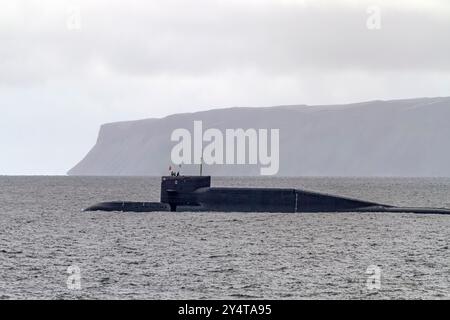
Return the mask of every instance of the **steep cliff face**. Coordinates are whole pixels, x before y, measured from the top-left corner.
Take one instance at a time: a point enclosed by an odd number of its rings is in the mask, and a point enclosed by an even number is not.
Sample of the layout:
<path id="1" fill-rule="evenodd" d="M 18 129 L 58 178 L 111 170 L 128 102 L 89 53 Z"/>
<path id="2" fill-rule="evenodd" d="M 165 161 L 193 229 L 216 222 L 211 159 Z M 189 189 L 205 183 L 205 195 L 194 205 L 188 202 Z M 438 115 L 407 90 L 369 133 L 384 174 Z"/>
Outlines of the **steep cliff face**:
<path id="1" fill-rule="evenodd" d="M 280 164 L 279 175 L 290 176 L 299 175 L 330 176 L 450 176 L 450 98 L 421 98 L 408 100 L 374 101 L 354 104 L 330 106 L 285 106 L 266 108 L 232 108 L 185 114 L 179 114 L 160 119 L 152 119 L 106 124 L 101 127 L 97 143 L 81 162 L 69 171 L 68 175 L 161 175 L 167 173 L 172 148 L 176 143 L 171 141 L 170 137 L 174 129 L 181 128 L 192 130 L 194 120 L 202 120 L 204 129 L 215 128 L 222 130 L 240 128 L 276 128 L 280 130 Z M 259 165 L 213 165 L 204 167 L 204 173 L 214 175 L 259 175 Z M 192 165 L 182 167 L 183 174 L 198 173 L 198 166 Z"/>

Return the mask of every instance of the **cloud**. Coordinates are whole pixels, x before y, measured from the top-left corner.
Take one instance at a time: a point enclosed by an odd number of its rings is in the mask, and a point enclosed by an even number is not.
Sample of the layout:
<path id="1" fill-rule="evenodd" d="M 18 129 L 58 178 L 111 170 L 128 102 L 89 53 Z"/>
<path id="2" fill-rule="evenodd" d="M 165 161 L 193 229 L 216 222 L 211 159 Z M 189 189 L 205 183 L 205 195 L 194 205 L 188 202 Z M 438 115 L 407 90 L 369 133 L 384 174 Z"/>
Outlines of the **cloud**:
<path id="1" fill-rule="evenodd" d="M 20 78 L 26 83 L 60 78 L 68 74 L 95 77 L 97 65 L 116 75 L 138 76 L 215 74 L 228 71 L 255 70 L 270 74 L 298 74 L 307 70 L 329 71 L 333 70 L 356 69 L 370 71 L 391 70 L 449 70 L 450 34 L 449 4 L 441 1 L 381 1 L 381 30 L 370 30 L 366 27 L 368 1 L 342 1 L 339 6 L 335 1 L 237 1 L 132 1 L 125 6 L 118 1 L 42 1 L 33 7 L 23 3 L 21 9 L 7 10 L 9 23 L 0 27 L 2 38 L 0 72 L 0 81 L 5 84 L 20 84 Z M 79 8 L 80 30 L 71 31 L 66 28 L 73 7 Z"/>

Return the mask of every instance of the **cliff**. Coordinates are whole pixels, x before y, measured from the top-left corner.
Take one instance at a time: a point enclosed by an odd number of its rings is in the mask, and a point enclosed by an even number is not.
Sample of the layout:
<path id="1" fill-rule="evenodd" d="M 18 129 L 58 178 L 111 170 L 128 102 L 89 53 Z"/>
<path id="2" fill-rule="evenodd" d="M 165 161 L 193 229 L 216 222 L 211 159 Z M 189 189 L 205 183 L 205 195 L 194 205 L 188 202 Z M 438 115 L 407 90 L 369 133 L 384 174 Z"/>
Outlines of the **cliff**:
<path id="1" fill-rule="evenodd" d="M 171 149 L 177 143 L 169 141 L 173 129 L 182 128 L 192 130 L 194 120 L 202 120 L 204 129 L 217 128 L 224 132 L 226 128 L 280 128 L 280 169 L 278 174 L 284 176 L 450 176 L 450 97 L 445 98 L 426 98 L 385 101 L 374 101 L 343 105 L 315 106 L 281 106 L 265 108 L 231 108 L 184 114 L 178 114 L 159 119 L 150 119 L 106 124 L 101 127 L 97 142 L 84 159 L 68 172 L 69 175 L 166 175 L 170 160 Z M 214 165 L 204 167 L 204 173 L 212 175 L 259 175 L 259 165 Z M 187 174 L 198 172 L 198 166 L 183 166 L 182 173 Z"/>

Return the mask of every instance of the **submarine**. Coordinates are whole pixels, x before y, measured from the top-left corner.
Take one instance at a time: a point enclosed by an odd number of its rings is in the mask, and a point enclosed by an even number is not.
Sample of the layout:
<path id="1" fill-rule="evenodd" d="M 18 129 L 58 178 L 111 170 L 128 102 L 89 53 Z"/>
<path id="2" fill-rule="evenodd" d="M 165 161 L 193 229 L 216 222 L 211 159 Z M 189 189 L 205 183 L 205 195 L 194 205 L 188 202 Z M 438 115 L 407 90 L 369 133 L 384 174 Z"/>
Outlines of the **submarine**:
<path id="1" fill-rule="evenodd" d="M 379 212 L 429 214 L 450 214 L 450 209 L 440 208 L 399 207 L 361 200 L 309 191 L 291 188 L 265 188 L 211 187 L 211 176 L 198 176 L 161 176 L 160 202 L 134 202 L 122 201 L 102 202 L 87 208 L 83 211 L 111 211 L 134 212 L 158 212 L 162 211 L 179 212 L 209 212 L 213 211 L 224 212 L 262 212 L 285 213 L 350 212 L 366 213 Z"/>

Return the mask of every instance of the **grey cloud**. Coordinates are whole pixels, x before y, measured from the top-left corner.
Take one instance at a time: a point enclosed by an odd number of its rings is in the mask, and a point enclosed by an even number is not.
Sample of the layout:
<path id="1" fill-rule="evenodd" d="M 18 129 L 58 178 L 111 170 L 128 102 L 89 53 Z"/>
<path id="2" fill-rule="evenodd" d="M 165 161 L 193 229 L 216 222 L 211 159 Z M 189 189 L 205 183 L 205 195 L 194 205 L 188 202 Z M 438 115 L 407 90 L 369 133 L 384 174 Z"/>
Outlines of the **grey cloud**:
<path id="1" fill-rule="evenodd" d="M 170 72 L 181 73 L 215 72 L 232 69 L 251 68 L 271 73 L 291 73 L 313 68 L 321 70 L 329 68 L 335 69 L 350 68 L 381 70 L 405 69 L 434 70 L 449 69 L 450 63 L 447 57 L 450 53 L 450 42 L 443 40 L 449 36 L 450 19 L 441 19 L 437 13 L 425 13 L 416 11 L 382 10 L 382 30 L 371 31 L 366 28 L 367 15 L 365 5 L 355 8 L 306 8 L 302 7 L 288 8 L 284 7 L 269 11 L 227 10 L 212 13 L 212 19 L 210 15 L 196 15 L 190 19 L 177 20 L 178 16 L 167 15 L 167 20 L 141 21 L 137 31 L 133 28 L 121 30 L 122 40 L 117 39 L 120 44 L 116 50 L 104 50 L 104 57 L 112 67 L 120 72 L 149 74 Z M 141 35 L 138 30 L 149 30 L 145 37 Z"/>
<path id="2" fill-rule="evenodd" d="M 34 29 L 26 28 L 27 24 L 0 33 L 9 35 L 8 40 L 2 40 L 0 71 L 2 82 L 18 78 L 26 80 L 34 79 L 40 74 L 41 78 L 58 77 L 63 73 L 88 75 L 93 62 L 101 62 L 117 74 L 149 76 L 162 74 L 185 75 L 212 74 L 224 71 L 250 69 L 272 74 L 298 74 L 307 70 L 327 71 L 347 69 L 374 70 L 450 70 L 450 42 L 445 40 L 450 37 L 450 19 L 439 10 L 423 11 L 416 9 L 382 6 L 382 29 L 374 31 L 366 29 L 367 1 L 360 5 L 287 6 L 271 4 L 267 6 L 219 5 L 214 1 L 189 1 L 171 2 L 165 5 L 149 5 L 144 1 L 136 1 L 130 6 L 119 6 L 119 3 L 98 5 L 81 2 L 80 7 L 82 27 L 80 31 L 70 32 L 66 29 L 63 18 L 67 14 L 63 7 L 41 18 L 27 19 Z"/>

